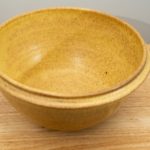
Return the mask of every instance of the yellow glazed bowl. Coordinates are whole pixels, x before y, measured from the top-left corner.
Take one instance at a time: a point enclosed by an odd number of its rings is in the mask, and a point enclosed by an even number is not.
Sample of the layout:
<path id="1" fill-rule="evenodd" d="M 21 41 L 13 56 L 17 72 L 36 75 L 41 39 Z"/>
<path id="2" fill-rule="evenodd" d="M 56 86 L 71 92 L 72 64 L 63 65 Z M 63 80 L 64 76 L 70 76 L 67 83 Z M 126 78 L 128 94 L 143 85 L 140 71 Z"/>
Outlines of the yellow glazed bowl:
<path id="1" fill-rule="evenodd" d="M 102 13 L 90 10 L 73 8 L 54 8 L 52 9 L 40 10 L 17 17 L 12 20 L 5 23 L 0 26 L 0 86 L 1 90 L 5 96 L 12 104 L 15 107 L 39 124 L 50 129 L 63 130 L 68 131 L 81 129 L 90 127 L 102 121 L 111 115 L 118 107 L 123 98 L 129 94 L 139 86 L 144 80 L 148 74 L 150 69 L 150 65 L 149 46 L 145 44 L 140 35 L 129 25 L 112 16 Z"/>

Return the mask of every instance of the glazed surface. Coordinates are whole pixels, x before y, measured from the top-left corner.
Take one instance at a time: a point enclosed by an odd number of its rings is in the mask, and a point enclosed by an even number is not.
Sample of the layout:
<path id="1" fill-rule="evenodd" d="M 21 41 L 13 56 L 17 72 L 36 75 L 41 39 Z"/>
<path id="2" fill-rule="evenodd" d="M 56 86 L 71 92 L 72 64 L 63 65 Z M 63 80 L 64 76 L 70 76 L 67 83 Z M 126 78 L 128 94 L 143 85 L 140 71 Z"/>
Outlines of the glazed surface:
<path id="1" fill-rule="evenodd" d="M 0 31 L 0 70 L 9 77 L 25 85 L 52 93 L 67 96 L 72 96 L 85 95 L 99 91 L 102 91 L 120 84 L 125 81 L 137 70 L 142 61 L 143 55 L 143 48 L 137 35 L 126 26 L 111 18 L 102 14 L 80 10 L 64 9 L 58 9 L 54 10 L 50 10 L 38 12 L 23 16 L 9 23 L 4 27 Z"/>

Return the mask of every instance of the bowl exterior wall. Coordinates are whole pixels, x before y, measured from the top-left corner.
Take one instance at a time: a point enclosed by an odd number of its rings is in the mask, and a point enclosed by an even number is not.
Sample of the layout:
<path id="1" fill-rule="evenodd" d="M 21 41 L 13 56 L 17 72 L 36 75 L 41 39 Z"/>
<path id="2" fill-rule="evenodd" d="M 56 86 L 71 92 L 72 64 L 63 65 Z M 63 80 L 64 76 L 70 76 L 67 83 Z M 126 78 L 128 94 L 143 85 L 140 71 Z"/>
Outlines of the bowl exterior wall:
<path id="1" fill-rule="evenodd" d="M 74 109 L 66 108 L 57 108 L 47 107 L 30 103 L 26 101 L 24 101 L 18 98 L 13 96 L 8 93 L 3 92 L 4 95 L 17 110 L 30 117 L 29 118 L 41 126 L 45 127 L 49 129 L 67 131 L 73 131 L 91 127 L 103 121 L 114 113 L 117 109 L 120 104 L 121 101 L 119 100 L 109 103 L 102 105 L 91 107 Z"/>

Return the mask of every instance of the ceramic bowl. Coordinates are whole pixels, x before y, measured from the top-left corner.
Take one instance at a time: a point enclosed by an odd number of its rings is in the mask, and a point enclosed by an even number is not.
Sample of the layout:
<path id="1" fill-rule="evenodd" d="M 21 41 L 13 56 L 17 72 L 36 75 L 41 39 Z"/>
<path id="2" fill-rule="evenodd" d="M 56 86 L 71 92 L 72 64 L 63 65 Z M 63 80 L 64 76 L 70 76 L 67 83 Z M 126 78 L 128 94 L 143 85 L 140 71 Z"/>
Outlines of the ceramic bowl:
<path id="1" fill-rule="evenodd" d="M 112 16 L 96 11 L 77 8 L 50 8 L 52 9 L 41 10 L 22 15 L 11 20 L 5 23 L 0 26 L 0 87 L 2 92 L 12 105 L 25 114 L 34 121 L 42 126 L 52 129 L 68 131 L 77 130 L 90 127 L 104 120 L 114 113 L 123 99 L 140 85 L 144 81 L 150 70 L 150 65 L 149 46 L 143 40 L 137 31 L 132 27 L 126 23 Z"/>

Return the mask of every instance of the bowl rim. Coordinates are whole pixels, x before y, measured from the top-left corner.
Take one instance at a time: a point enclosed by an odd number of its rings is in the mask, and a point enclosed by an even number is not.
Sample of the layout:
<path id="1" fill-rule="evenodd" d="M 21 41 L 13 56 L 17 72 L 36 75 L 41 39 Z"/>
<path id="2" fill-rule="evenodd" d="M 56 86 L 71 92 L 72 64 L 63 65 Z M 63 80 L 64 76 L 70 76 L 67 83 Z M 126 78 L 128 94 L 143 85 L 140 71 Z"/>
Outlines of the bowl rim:
<path id="1" fill-rule="evenodd" d="M 147 52 L 145 47 L 145 43 L 140 34 L 136 29 L 129 24 L 122 20 L 110 14 L 96 10 L 89 9 L 85 8 L 73 7 L 52 7 L 48 8 L 30 11 L 14 17 L 5 22 L 0 25 L 0 30 L 2 29 L 9 24 L 23 17 L 36 14 L 38 13 L 42 13 L 46 11 L 61 10 L 71 10 L 88 12 L 102 15 L 110 19 L 112 19 L 116 21 L 118 23 L 125 26 L 135 34 L 139 40 L 143 49 L 143 56 L 142 60 L 140 64 L 134 73 L 127 78 L 128 79 L 120 83 L 113 87 L 109 88 L 106 90 L 102 90 L 95 92 L 90 93 L 85 95 L 78 95 L 74 96 L 64 95 L 57 93 L 52 92 L 44 90 L 42 90 L 25 85 L 17 81 L 16 81 L 5 74 L 0 70 L 0 78 L 7 82 L 11 85 L 24 91 L 25 92 L 29 92 L 29 93 L 38 95 L 43 96 L 56 98 L 67 99 L 73 99 L 86 98 L 98 96 L 111 93 L 125 86 L 135 79 L 141 72 L 143 69 L 145 65 L 147 56 Z"/>
<path id="2" fill-rule="evenodd" d="M 4 81 L 0 78 L 0 82 L 2 86 L 1 88 L 3 93 L 6 97 L 7 98 L 14 101 L 18 100 L 18 104 L 19 103 L 25 102 L 40 107 L 56 109 L 62 109 L 73 110 L 87 108 L 98 107 L 104 105 L 110 104 L 111 103 L 118 102 L 120 103 L 124 97 L 125 97 L 135 90 L 137 87 L 141 85 L 148 76 L 148 75 L 150 71 L 150 53 L 148 49 L 147 54 L 148 52 L 148 58 L 146 61 L 146 63 L 142 71 L 134 80 L 123 87 L 117 90 L 106 94 L 89 97 L 75 99 L 75 100 L 70 98 L 69 100 L 67 99 L 49 97 L 45 95 L 39 95 L 27 92 L 20 89 Z"/>

